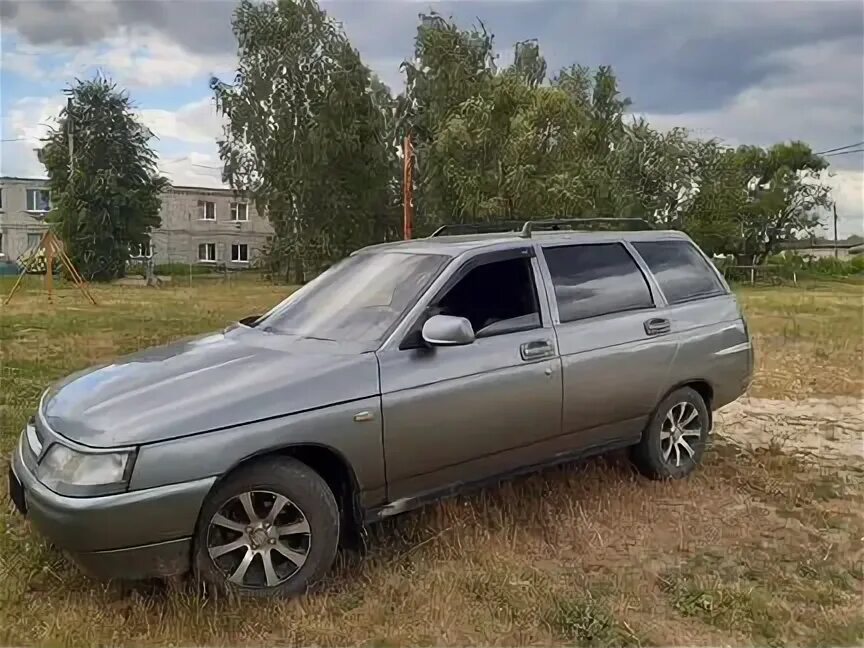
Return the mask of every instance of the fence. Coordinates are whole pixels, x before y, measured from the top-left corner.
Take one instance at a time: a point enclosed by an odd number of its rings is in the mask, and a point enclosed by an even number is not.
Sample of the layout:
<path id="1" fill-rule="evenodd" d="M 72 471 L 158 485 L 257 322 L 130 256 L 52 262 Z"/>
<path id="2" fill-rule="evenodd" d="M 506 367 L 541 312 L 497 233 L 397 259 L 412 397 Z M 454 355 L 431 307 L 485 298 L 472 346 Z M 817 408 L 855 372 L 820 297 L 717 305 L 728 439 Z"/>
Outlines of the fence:
<path id="1" fill-rule="evenodd" d="M 191 286 L 197 283 L 218 281 L 225 282 L 253 279 L 264 281 L 272 280 L 267 268 L 255 260 L 248 263 L 235 263 L 222 261 L 212 262 L 190 262 L 184 259 L 172 260 L 163 258 L 159 262 L 149 259 L 132 259 L 127 263 L 126 274 L 127 279 L 136 279 L 159 284 L 187 285 Z"/>
<path id="2" fill-rule="evenodd" d="M 725 278 L 729 281 L 754 285 L 758 283 L 768 285 L 781 285 L 790 283 L 796 286 L 798 285 L 798 270 L 790 269 L 777 265 L 767 264 L 765 265 L 732 265 L 721 268 Z"/>

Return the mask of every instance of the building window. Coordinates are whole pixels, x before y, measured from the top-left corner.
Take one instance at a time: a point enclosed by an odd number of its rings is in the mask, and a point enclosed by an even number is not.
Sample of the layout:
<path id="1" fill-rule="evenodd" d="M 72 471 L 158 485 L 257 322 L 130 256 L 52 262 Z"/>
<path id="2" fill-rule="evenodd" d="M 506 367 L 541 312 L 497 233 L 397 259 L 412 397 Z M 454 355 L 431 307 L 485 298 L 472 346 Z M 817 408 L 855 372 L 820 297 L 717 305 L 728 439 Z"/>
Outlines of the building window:
<path id="1" fill-rule="evenodd" d="M 233 262 L 246 263 L 248 262 L 248 244 L 232 244 L 231 249 L 231 259 Z"/>
<path id="2" fill-rule="evenodd" d="M 34 233 L 30 232 L 32 233 L 27 233 L 27 250 L 35 249 L 40 243 L 42 238 L 42 233 Z"/>
<path id="3" fill-rule="evenodd" d="M 245 203 L 231 203 L 231 221 L 248 221 L 248 205 Z"/>
<path id="4" fill-rule="evenodd" d="M 198 201 L 199 220 L 215 220 L 215 203 L 211 201 Z"/>
<path id="5" fill-rule="evenodd" d="M 0 189 L 0 211 L 2 211 L 3 207 L 3 191 L 1 187 Z"/>
<path id="6" fill-rule="evenodd" d="M 216 262 L 216 247 L 215 243 L 203 243 L 198 245 L 198 257 L 200 262 Z"/>
<path id="7" fill-rule="evenodd" d="M 51 210 L 50 199 L 50 192 L 46 189 L 27 189 L 26 191 L 27 211 L 36 212 L 47 212 Z"/>

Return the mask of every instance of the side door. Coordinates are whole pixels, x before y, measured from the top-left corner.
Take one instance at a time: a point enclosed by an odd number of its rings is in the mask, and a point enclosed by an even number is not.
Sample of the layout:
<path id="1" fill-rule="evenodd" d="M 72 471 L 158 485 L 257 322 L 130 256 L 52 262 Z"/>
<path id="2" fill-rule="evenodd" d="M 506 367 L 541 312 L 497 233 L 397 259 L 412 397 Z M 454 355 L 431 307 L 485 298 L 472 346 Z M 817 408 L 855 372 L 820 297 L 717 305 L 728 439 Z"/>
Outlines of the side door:
<path id="1" fill-rule="evenodd" d="M 545 293 L 538 277 L 539 268 L 532 246 L 478 255 L 459 263 L 432 287 L 428 300 L 409 315 L 408 326 L 378 352 L 382 398 L 384 449 L 390 502 L 410 498 L 516 469 L 529 460 L 524 449 L 561 433 L 561 366 Z M 477 336 L 473 343 L 456 347 L 430 347 L 421 341 L 422 324 L 432 313 L 467 317 Z"/>
<path id="2" fill-rule="evenodd" d="M 632 242 L 633 247 L 652 273 L 667 303 L 663 316 L 669 320 L 679 342 L 679 347 L 664 390 L 683 383 L 696 381 L 709 384 L 709 408 L 716 409 L 735 399 L 748 388 L 752 370 L 753 352 L 749 336 L 736 299 L 715 267 L 691 241 L 682 237 Z"/>
<path id="3" fill-rule="evenodd" d="M 543 266 L 551 292 L 549 296 L 563 367 L 563 433 L 569 435 L 572 448 L 599 448 L 631 442 L 638 438 L 658 400 L 677 347 L 669 321 L 659 314 L 664 299 L 624 241 L 611 240 L 607 242 L 548 246 L 542 248 Z"/>

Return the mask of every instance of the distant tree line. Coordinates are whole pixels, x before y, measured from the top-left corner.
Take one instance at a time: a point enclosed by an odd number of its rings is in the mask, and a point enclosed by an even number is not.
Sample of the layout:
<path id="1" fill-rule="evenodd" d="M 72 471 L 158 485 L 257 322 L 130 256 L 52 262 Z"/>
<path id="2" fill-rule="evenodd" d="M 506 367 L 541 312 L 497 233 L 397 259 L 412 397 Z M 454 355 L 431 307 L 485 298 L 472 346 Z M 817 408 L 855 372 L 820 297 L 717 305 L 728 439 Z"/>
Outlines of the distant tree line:
<path id="1" fill-rule="evenodd" d="M 691 137 L 684 128 L 660 131 L 627 113 L 630 106 L 611 67 L 589 68 L 575 64 L 551 73 L 537 41 L 515 43 L 512 64 L 499 67 L 491 36 L 482 25 L 466 29 L 435 13 L 419 16 L 413 57 L 402 65 L 406 85 L 396 96 L 364 64 L 340 27 L 313 0 L 241 1 L 233 15 L 233 29 L 238 45 L 238 68 L 232 81 L 212 79 L 210 84 L 226 124 L 219 146 L 226 183 L 249 194 L 276 230 L 268 256 L 273 272 L 299 282 L 361 245 L 401 237 L 401 140 L 411 136 L 415 149 L 415 229 L 420 236 L 443 224 L 554 217 L 641 217 L 658 227 L 685 230 L 709 252 L 731 253 L 748 263 L 762 263 L 785 240 L 816 229 L 821 211 L 831 204 L 829 189 L 819 180 L 828 163 L 803 142 L 733 148 Z M 154 212 L 152 198 L 166 182 L 157 176 L 147 130 L 131 118 L 127 98 L 98 80 L 77 85 L 72 94 L 80 150 L 85 159 L 69 176 L 64 121 L 48 140 L 45 158 L 54 191 L 61 196 L 57 218 L 78 262 L 88 267 L 105 248 L 111 263 L 91 276 L 119 274 L 129 246 L 158 224 L 158 201 Z M 81 216 L 94 204 L 100 217 L 90 223 Z M 137 215 L 127 223 L 114 215 L 131 208 Z M 118 154 L 100 157 L 108 147 L 117 147 Z"/>

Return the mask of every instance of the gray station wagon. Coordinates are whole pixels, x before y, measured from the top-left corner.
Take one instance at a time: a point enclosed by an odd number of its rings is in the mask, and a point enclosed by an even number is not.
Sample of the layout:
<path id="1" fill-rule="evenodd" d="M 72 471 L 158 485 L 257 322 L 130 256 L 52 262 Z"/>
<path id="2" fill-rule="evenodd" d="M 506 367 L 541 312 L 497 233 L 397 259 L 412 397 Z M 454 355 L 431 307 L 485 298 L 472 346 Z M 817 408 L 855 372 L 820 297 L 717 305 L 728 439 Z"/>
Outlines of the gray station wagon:
<path id="1" fill-rule="evenodd" d="M 685 234 L 669 231 L 572 231 L 573 222 L 527 222 L 521 231 L 433 237 L 366 247 L 332 267 L 264 315 L 250 317 L 220 332 L 146 351 L 71 376 L 46 390 L 13 455 L 9 490 L 18 509 L 86 571 L 101 578 L 136 578 L 174 575 L 190 570 L 215 587 L 262 597 L 300 592 L 328 571 L 340 542 L 363 541 L 366 525 L 468 487 L 573 458 L 629 446 L 636 467 L 651 478 L 680 478 L 691 472 L 703 454 L 712 424 L 711 412 L 743 394 L 752 374 L 752 345 L 737 302 L 720 274 Z"/>

